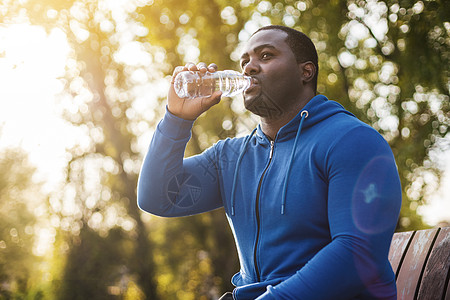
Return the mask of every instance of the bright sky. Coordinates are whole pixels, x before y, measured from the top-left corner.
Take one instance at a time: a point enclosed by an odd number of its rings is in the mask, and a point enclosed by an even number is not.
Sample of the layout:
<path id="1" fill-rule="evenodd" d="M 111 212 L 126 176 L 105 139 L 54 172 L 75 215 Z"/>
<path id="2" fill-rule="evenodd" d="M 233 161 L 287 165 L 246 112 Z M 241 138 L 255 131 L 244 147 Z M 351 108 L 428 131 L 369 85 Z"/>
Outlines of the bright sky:
<path id="1" fill-rule="evenodd" d="M 73 144 L 76 140 L 77 130 L 58 116 L 55 110 L 56 95 L 62 91 L 63 85 L 57 78 L 64 76 L 66 58 L 69 50 L 64 33 L 59 29 L 52 30 L 49 36 L 41 27 L 24 25 L 0 26 L 0 98 L 0 128 L 3 127 L 0 136 L 0 147 L 19 146 L 30 153 L 30 159 L 39 169 L 40 178 L 56 183 L 60 178 L 60 170 L 64 161 L 65 149 Z"/>
<path id="2" fill-rule="evenodd" d="M 61 171 L 66 161 L 65 152 L 66 148 L 74 145 L 80 138 L 80 132 L 57 115 L 56 105 L 58 100 L 57 95 L 64 89 L 58 78 L 64 76 L 66 59 L 70 49 L 67 44 L 65 35 L 61 30 L 55 29 L 48 34 L 40 27 L 27 25 L 12 25 L 8 27 L 0 25 L 0 124 L 2 128 L 0 135 L 0 148 L 11 146 L 19 146 L 29 152 L 31 162 L 38 167 L 39 177 L 46 181 L 49 189 L 61 180 Z M 441 187 L 432 198 L 432 203 L 425 207 L 421 207 L 420 211 L 424 216 L 426 221 L 433 225 L 442 220 L 450 220 L 450 195 L 447 190 L 450 185 L 450 171 L 446 171 Z M 450 154 L 441 159 L 446 160 L 447 170 L 450 170 Z"/>

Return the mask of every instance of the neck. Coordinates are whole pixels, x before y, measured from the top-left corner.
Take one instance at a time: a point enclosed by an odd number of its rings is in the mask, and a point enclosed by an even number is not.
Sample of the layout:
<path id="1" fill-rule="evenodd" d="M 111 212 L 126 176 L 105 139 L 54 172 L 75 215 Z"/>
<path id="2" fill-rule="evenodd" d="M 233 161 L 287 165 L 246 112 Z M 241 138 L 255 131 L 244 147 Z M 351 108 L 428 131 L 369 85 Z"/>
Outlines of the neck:
<path id="1" fill-rule="evenodd" d="M 261 117 L 261 128 L 264 134 L 270 138 L 271 140 L 275 140 L 275 138 L 279 130 L 296 116 L 303 108 L 314 96 L 313 94 L 311 97 L 304 98 L 305 100 L 297 102 L 289 108 L 284 110 L 284 113 L 276 118 Z"/>

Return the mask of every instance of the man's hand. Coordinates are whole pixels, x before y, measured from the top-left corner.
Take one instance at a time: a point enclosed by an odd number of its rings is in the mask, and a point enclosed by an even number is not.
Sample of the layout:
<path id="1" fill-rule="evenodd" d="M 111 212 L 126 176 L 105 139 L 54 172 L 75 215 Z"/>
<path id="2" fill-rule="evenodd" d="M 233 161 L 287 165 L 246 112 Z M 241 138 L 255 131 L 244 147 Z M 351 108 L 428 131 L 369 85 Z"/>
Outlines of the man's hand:
<path id="1" fill-rule="evenodd" d="M 176 116 L 188 120 L 194 120 L 200 116 L 204 112 L 214 105 L 220 102 L 222 92 L 218 91 L 214 92 L 210 97 L 202 97 L 191 99 L 187 99 L 179 98 L 176 93 L 174 89 L 173 81 L 177 74 L 183 71 L 197 71 L 204 75 L 207 71 L 212 72 L 217 72 L 217 64 L 211 64 L 207 67 L 205 63 L 200 63 L 196 65 L 192 63 L 189 63 L 184 66 L 180 66 L 176 67 L 173 74 L 172 81 L 169 91 L 168 96 L 168 103 L 167 107 L 169 111 Z"/>

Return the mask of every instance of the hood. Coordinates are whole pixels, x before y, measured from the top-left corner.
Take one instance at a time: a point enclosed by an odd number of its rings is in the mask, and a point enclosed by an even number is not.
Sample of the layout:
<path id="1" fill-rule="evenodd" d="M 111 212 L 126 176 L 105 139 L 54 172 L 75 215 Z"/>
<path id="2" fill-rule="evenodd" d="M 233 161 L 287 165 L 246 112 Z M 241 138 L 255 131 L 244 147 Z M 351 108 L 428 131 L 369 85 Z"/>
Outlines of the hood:
<path id="1" fill-rule="evenodd" d="M 286 138 L 290 138 L 297 133 L 299 128 L 302 117 L 302 112 L 307 111 L 307 116 L 304 120 L 301 129 L 302 130 L 306 129 L 338 113 L 344 113 L 353 116 L 353 114 L 349 112 L 338 102 L 330 100 L 323 95 L 316 95 L 307 103 L 295 117 L 280 129 L 276 136 L 276 140 L 282 140 Z M 261 129 L 260 125 L 257 126 L 256 136 L 259 143 L 267 143 L 268 139 Z"/>
<path id="2" fill-rule="evenodd" d="M 288 168 L 286 174 L 283 187 L 283 191 L 281 203 L 281 214 L 284 214 L 286 199 L 286 195 L 287 185 L 295 154 L 297 145 L 299 144 L 299 138 L 302 130 L 306 129 L 338 113 L 343 113 L 355 116 L 349 112 L 340 104 L 334 101 L 330 101 L 324 95 L 317 95 L 310 100 L 305 106 L 293 119 L 280 129 L 276 136 L 275 141 L 280 141 L 284 139 L 291 139 L 295 134 L 295 139 L 289 159 L 287 164 Z M 252 132 L 250 135 L 245 138 L 242 149 L 238 158 L 234 173 L 231 196 L 231 214 L 235 215 L 235 209 L 234 205 L 235 201 L 235 191 L 237 179 L 239 172 L 240 164 L 245 153 L 248 144 L 255 134 L 258 143 L 263 144 L 270 143 L 268 138 L 263 132 L 259 124 Z"/>

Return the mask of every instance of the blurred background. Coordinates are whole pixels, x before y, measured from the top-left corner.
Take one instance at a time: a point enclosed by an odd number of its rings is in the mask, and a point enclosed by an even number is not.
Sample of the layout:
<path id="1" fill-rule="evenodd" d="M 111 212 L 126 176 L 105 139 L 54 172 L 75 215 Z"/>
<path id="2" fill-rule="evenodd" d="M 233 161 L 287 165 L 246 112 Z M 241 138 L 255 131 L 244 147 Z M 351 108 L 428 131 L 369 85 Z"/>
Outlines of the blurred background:
<path id="1" fill-rule="evenodd" d="M 449 87 L 450 1 L 378 0 L 288 0 L 282 1 L 236 0 L 1 0 L 0 5 L 0 299 L 215 299 L 231 288 L 230 278 L 239 269 L 234 244 L 223 210 L 187 218 L 163 219 L 140 212 L 136 204 L 136 184 L 140 166 L 155 127 L 165 112 L 165 96 L 174 67 L 189 62 L 214 62 L 222 69 L 239 69 L 238 60 L 242 45 L 257 28 L 270 24 L 282 24 L 301 30 L 312 38 L 319 52 L 320 69 L 318 91 L 338 101 L 361 119 L 375 128 L 388 140 L 396 157 L 403 188 L 403 203 L 397 231 L 450 225 L 450 134 Z M 187 155 L 199 153 L 219 139 L 247 134 L 259 120 L 246 112 L 240 98 L 222 100 L 220 104 L 199 118 L 193 129 L 193 139 L 188 143 Z"/>

